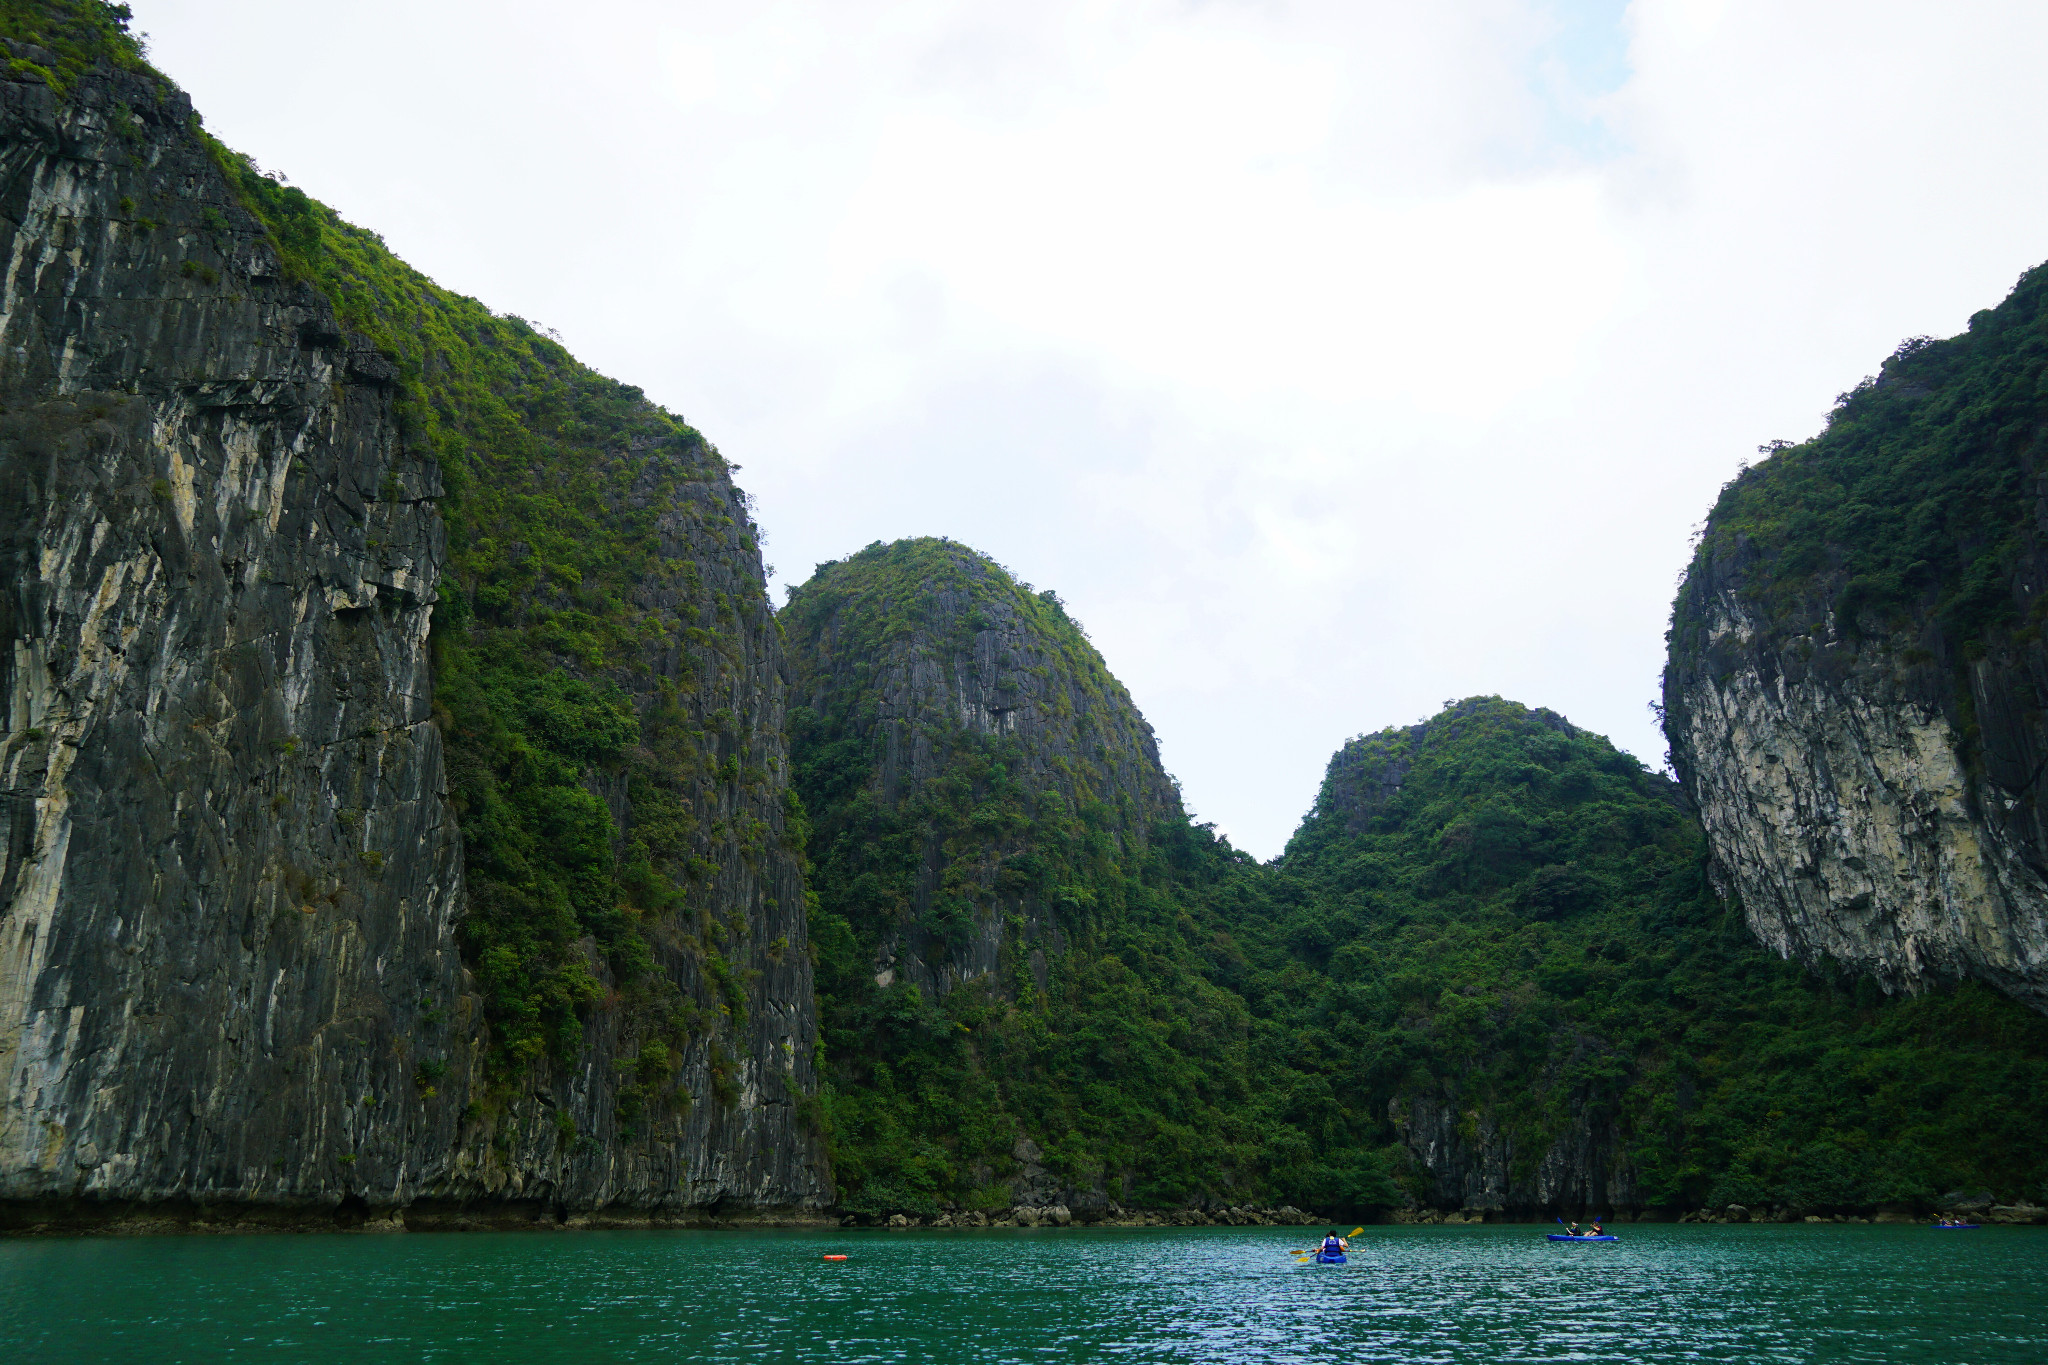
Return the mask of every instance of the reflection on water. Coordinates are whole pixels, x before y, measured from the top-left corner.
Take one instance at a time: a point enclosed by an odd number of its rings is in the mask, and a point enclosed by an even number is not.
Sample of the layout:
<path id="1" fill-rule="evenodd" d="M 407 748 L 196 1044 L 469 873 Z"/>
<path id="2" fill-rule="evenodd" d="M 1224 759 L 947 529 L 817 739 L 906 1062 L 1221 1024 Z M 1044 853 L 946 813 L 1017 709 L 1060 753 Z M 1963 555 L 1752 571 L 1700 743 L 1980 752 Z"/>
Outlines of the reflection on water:
<path id="1" fill-rule="evenodd" d="M 15 1359 L 53 1362 L 367 1361 L 1071 1362 L 1911 1361 L 1988 1363 L 2048 1361 L 2048 1229 L 1991 1228 L 1961 1236 L 1906 1226 L 1627 1226 L 1613 1245 L 1550 1244 L 1539 1226 L 1366 1228 L 1343 1268 L 1295 1264 L 1301 1230 L 637 1233 L 87 1239 L 0 1242 L 0 1341 Z"/>

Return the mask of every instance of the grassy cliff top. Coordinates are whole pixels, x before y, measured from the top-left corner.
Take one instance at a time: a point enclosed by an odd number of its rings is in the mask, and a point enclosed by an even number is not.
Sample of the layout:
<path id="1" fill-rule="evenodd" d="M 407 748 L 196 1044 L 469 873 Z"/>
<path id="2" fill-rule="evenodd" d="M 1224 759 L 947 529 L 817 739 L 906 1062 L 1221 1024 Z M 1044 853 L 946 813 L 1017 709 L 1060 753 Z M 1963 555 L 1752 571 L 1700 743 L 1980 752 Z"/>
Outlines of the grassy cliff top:
<path id="1" fill-rule="evenodd" d="M 1053 590 L 1036 592 L 991 558 L 950 539 L 926 537 L 872 544 L 843 560 L 819 564 L 812 578 L 793 592 L 781 616 L 787 631 L 813 641 L 823 667 L 840 658 L 865 659 L 890 646 L 915 642 L 933 648 L 968 650 L 978 632 L 993 630 L 1028 636 L 1064 665 L 1102 688 L 1120 691 L 1099 654 Z"/>
<path id="2" fill-rule="evenodd" d="M 1533 819 L 1553 820 L 1567 833 L 1617 808 L 1643 806 L 1663 827 L 1689 824 L 1677 805 L 1677 788 L 1598 735 L 1576 728 L 1555 713 L 1492 696 L 1465 699 L 1419 725 L 1391 728 L 1349 740 L 1332 758 L 1317 800 L 1282 855 L 1291 865 L 1307 866 L 1340 853 L 1359 837 L 1415 839 L 1450 856 L 1494 863 L 1496 854 L 1514 850 L 1512 859 L 1495 867 L 1498 881 L 1540 850 L 1519 827 L 1503 839 L 1502 812 L 1511 807 Z"/>
<path id="3" fill-rule="evenodd" d="M 1874 375 L 1840 396 L 1823 432 L 1802 444 L 1771 443 L 1767 456 L 1723 487 L 1674 605 L 1670 638 L 1673 666 L 1685 667 L 1705 650 L 1706 598 L 1725 585 L 1737 587 L 1785 634 L 1805 633 L 1832 612 L 1838 629 L 1848 636 L 1931 620 L 1951 647 L 1975 653 L 1986 639 L 2021 626 L 2012 585 L 2035 495 L 2034 453 L 2048 417 L 2048 266 L 2028 271 L 1998 307 L 1975 314 L 1965 333 L 1943 340 L 1921 337 L 1903 342 Z"/>
<path id="4" fill-rule="evenodd" d="M 63 96 L 84 73 L 96 68 L 121 70 L 154 76 L 168 89 L 171 84 L 148 66 L 140 43 L 128 30 L 133 15 L 127 3 L 111 4 L 96 0 L 0 0 L 0 34 L 18 47 L 25 44 L 41 51 L 17 53 L 9 62 L 13 74 L 38 76 Z"/>
<path id="5" fill-rule="evenodd" d="M 1180 813 L 1177 793 L 1161 769 L 1151 728 L 1056 593 L 1022 583 L 992 559 L 950 539 L 920 538 L 871 545 L 849 558 L 820 565 L 811 580 L 795 590 L 779 618 L 788 636 L 794 680 L 792 732 L 814 775 L 825 744 L 836 744 L 831 762 L 847 778 L 860 769 L 882 785 L 887 800 L 936 777 L 950 762 L 997 763 L 1030 800 L 1055 791 L 1070 806 L 1141 840 L 1153 818 Z"/>

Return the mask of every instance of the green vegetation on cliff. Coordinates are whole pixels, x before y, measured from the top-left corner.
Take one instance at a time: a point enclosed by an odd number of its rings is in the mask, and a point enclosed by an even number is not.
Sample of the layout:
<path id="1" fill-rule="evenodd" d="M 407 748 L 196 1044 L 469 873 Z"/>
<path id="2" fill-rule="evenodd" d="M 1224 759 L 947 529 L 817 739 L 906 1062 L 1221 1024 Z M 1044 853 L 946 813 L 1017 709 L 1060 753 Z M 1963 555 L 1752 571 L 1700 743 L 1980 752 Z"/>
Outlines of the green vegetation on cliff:
<path id="1" fill-rule="evenodd" d="M 380 240 L 230 154 L 221 161 L 294 270 L 321 287 L 343 323 L 398 363 L 404 438 L 430 447 L 444 471 L 451 570 L 435 625 L 437 706 L 444 710 L 451 785 L 463 823 L 471 906 L 464 937 L 488 1003 L 498 1053 L 509 1066 L 574 1055 L 583 1032 L 579 1015 L 605 993 L 577 944 L 593 938 L 612 980 L 651 1008 L 646 1033 L 685 1033 L 697 1023 L 697 1002 L 677 998 L 652 976 L 651 922 L 687 911 L 708 972 L 724 987 L 730 980 L 705 892 L 720 842 L 757 850 L 772 831 L 713 826 L 703 787 L 736 784 L 756 760 L 735 716 L 745 634 L 770 629 L 753 528 L 732 491 L 726 465 L 699 434 L 628 387 L 590 371 L 531 325 L 439 288 L 386 251 Z M 624 790 L 635 818 L 629 840 L 594 787 L 606 782 Z M 656 703 L 636 713 L 626 689 Z M 678 539 L 695 553 L 676 559 Z"/>
<path id="2" fill-rule="evenodd" d="M 813 821 L 811 886 L 836 1169 L 845 1203 L 856 1208 L 1007 1205 L 1021 1137 L 1037 1145 L 1045 1169 L 1063 1185 L 1162 1204 L 1245 1184 L 1267 1135 L 1258 1131 L 1245 1079 L 1243 1006 L 1205 976 L 1176 858 L 1190 834 L 1140 718 L 1053 594 L 1034 594 L 991 562 L 948 541 L 881 544 L 820 570 L 783 612 L 797 680 L 791 730 L 797 782 Z M 894 965 L 878 971 L 880 953 L 893 944 Z"/>
<path id="3" fill-rule="evenodd" d="M 1870 984 L 1823 980 L 1765 953 L 1705 884 L 1703 836 L 1672 782 L 1555 716 L 1490 697 L 1462 702 L 1426 724 L 1355 739 L 1337 756 L 1317 804 L 1276 867 L 1238 882 L 1243 965 L 1223 977 L 1251 1006 L 1264 1055 L 1352 1100 L 1359 1149 L 1394 1138 L 1389 1105 L 1446 1102 L 1472 1138 L 1481 1114 L 1510 1136 L 1524 1176 L 1556 1139 L 1585 1122 L 1616 1132 L 1645 1205 L 1682 1208 L 1730 1203 L 1842 1211 L 1925 1201 L 1958 1186 L 2038 1195 L 2048 1177 L 2048 1020 L 1979 987 L 1894 1001 Z"/>
<path id="4" fill-rule="evenodd" d="M 2037 481 L 2036 448 L 2048 419 L 2048 266 L 2024 274 L 2000 306 L 1975 314 L 1966 333 L 1948 339 L 1910 338 L 1869 378 L 1841 397 L 1822 434 L 1797 445 L 1778 442 L 1722 490 L 1675 605 L 1671 641 L 1675 665 L 1707 652 L 1705 598 L 1720 580 L 1715 564 L 1743 577 L 1783 633 L 1805 633 L 1830 612 L 1844 634 L 1931 624 L 1949 665 L 1980 656 L 1991 642 L 2019 631 L 2038 636 L 2039 619 L 2021 619 L 2013 584 L 2029 535 Z"/>
<path id="5" fill-rule="evenodd" d="M 141 46 L 129 31 L 133 11 L 126 3 L 111 4 L 98 0 L 0 0 L 0 34 L 15 42 L 33 44 L 49 56 L 44 62 L 22 54 L 8 59 L 14 74 L 37 76 L 62 96 L 80 76 L 99 62 L 124 71 L 150 73 Z"/>
<path id="6" fill-rule="evenodd" d="M 2048 811 L 2041 784 L 2048 745 L 2048 543 L 2044 543 L 2042 437 L 2048 430 L 2048 266 L 2026 272 L 1999 307 L 1977 313 L 1961 336 L 1911 339 L 1838 403 L 1823 433 L 1797 447 L 1785 444 L 1723 488 L 1673 605 L 1662 701 L 1672 763 L 1699 804 L 1714 846 L 1717 883 L 1740 899 L 1759 936 L 1806 961 L 1835 960 L 1908 990 L 1926 979 L 1977 978 L 2037 1009 L 2048 1009 L 2040 909 L 2048 895 Z"/>
<path id="7" fill-rule="evenodd" d="M 192 277 L 229 291 L 232 235 L 254 225 L 271 239 L 285 276 L 329 304 L 344 334 L 308 339 L 350 349 L 393 378 L 401 441 L 438 461 L 445 489 L 348 489 L 374 531 L 380 505 L 438 496 L 450 553 L 434 613 L 435 707 L 444 732 L 450 788 L 461 818 L 470 898 L 462 928 L 465 952 L 482 990 L 498 1077 L 580 1050 L 587 1010 L 609 1000 L 634 1012 L 622 1036 L 646 1042 L 635 1058 L 666 1058 L 667 1043 L 743 1011 L 731 924 L 711 913 L 719 867 L 755 861 L 782 835 L 779 805 L 764 818 L 745 809 L 764 782 L 773 722 L 737 700 L 766 694 L 741 676 L 765 668 L 748 644 L 774 632 L 752 526 L 724 462 L 697 432 L 629 387 L 592 372 L 535 327 L 440 287 L 330 209 L 208 137 L 193 121 L 236 199 L 205 206 L 201 223 L 220 268 L 195 257 Z M 0 0 L 0 34 L 48 50 L 54 66 L 35 68 L 62 96 L 97 62 L 157 79 L 126 29 L 127 9 L 90 0 Z M 692 958 L 712 988 L 694 998 L 653 965 L 663 948 Z M 136 205 L 140 221 L 170 220 L 180 205 Z"/>
<path id="8" fill-rule="evenodd" d="M 1849 1211 L 1983 1186 L 2007 1198 L 2048 1194 L 2048 1021 L 1974 986 L 1900 1001 L 1775 960 L 1705 885 L 1701 833 L 1667 781 L 1557 718 L 1490 697 L 1347 745 L 1283 860 L 1261 867 L 1185 817 L 1136 711 L 1063 605 L 947 541 L 878 545 L 820 571 L 784 613 L 800 704 L 790 718 L 799 801 L 766 808 L 775 727 L 758 643 L 772 631 L 748 514 L 715 450 L 639 392 L 588 371 L 536 328 L 440 288 L 312 198 L 210 143 L 230 192 L 202 220 L 223 266 L 246 211 L 274 245 L 284 274 L 330 305 L 345 333 L 317 344 L 391 374 L 402 439 L 439 462 L 451 561 L 434 617 L 437 700 L 469 866 L 464 946 L 484 996 L 499 1078 L 575 1055 L 599 1001 L 635 1012 L 621 1110 L 668 1083 L 671 1040 L 745 1018 L 749 972 L 743 917 L 713 915 L 717 878 L 808 837 L 829 1123 L 846 1203 L 864 1210 L 1009 1203 L 1010 1181 L 1039 1167 L 1054 1186 L 1148 1205 L 1212 1198 L 1362 1210 L 1401 1199 L 1461 1200 L 1492 1136 L 1512 1198 L 1541 1199 L 1544 1155 L 1575 1138 L 1654 1207 L 1723 1203 Z M 1674 658 L 1704 654 L 1704 598 L 1718 575 L 1771 565 L 1760 597 L 1787 633 L 1834 614 L 1846 632 L 1931 620 L 1950 664 L 2035 630 L 2012 589 L 2030 542 L 2033 443 L 2042 429 L 2046 276 L 2036 271 L 1960 338 L 1904 345 L 1810 443 L 1781 449 L 1724 489 L 1673 618 Z M 13 69 L 65 95 L 96 62 L 147 74 L 120 7 L 89 0 L 0 0 Z M 366 488 L 363 514 L 431 490 Z M 1413 1145 L 1427 1127 L 1450 1154 L 1425 1171 Z M 684 992 L 663 958 L 689 960 L 702 991 Z M 193 279 L 238 287 L 195 257 Z"/>
<path id="9" fill-rule="evenodd" d="M 1347 744 L 1284 859 L 1261 867 L 1165 805 L 1141 832 L 1110 819 L 1125 792 L 1079 768 L 1094 805 L 1070 798 L 1065 734 L 967 725 L 961 703 L 1016 634 L 1036 643 L 1015 659 L 1061 658 L 1115 731 L 1129 706 L 1077 629 L 993 565 L 945 542 L 905 542 L 824 567 L 785 612 L 803 706 L 794 713 L 797 780 L 814 820 L 812 886 L 835 1161 L 849 1208 L 880 1209 L 1005 1203 L 1027 1138 L 1059 1188 L 1149 1205 L 1204 1198 L 1355 1209 L 1482 1198 L 1525 1209 L 1599 1188 L 1652 1208 L 1748 1205 L 1826 1211 L 1923 1204 L 1958 1186 L 2037 1196 L 2048 1178 L 2048 1021 L 1980 988 L 1892 1001 L 1869 986 L 1817 978 L 1764 952 L 1705 882 L 1703 836 L 1673 783 L 1555 716 L 1490 697 Z M 1552 1149 L 1583 1154 L 1539 1174 Z M 1430 1170 L 1415 1151 L 1433 1137 L 1440 1149 Z M 1488 1162 L 1506 1186 L 1481 1195 Z"/>
<path id="10" fill-rule="evenodd" d="M 693 815 L 695 788 L 736 777 L 723 772 L 751 748 L 738 734 L 720 734 L 717 713 L 735 687 L 746 624 L 762 630 L 766 609 L 752 526 L 735 505 L 725 464 L 696 431 L 647 401 L 639 390 L 595 374 L 530 325 L 440 288 L 319 203 L 222 150 L 221 167 L 271 232 L 287 269 L 319 287 L 345 326 L 397 363 L 403 438 L 431 449 L 443 470 L 451 568 L 435 623 L 437 706 L 444 711 L 451 786 L 462 818 L 471 906 L 463 934 L 488 1005 L 498 1055 L 509 1067 L 574 1055 L 583 1033 L 579 1015 L 606 993 L 577 944 L 594 939 L 613 982 L 648 998 L 648 1033 L 688 1032 L 698 1012 L 651 977 L 650 919 L 701 906 L 717 832 Z M 604 781 L 625 788 L 636 818 L 623 846 L 612 810 L 593 788 Z M 661 677 L 663 659 L 680 659 L 688 696 Z M 639 714 L 622 687 L 661 701 Z M 674 510 L 689 524 L 665 537 L 662 515 Z M 672 559 L 679 536 L 702 555 Z M 651 607 L 675 601 L 682 626 Z M 709 583 L 698 559 L 725 561 Z M 768 835 L 751 830 L 737 835 L 751 846 Z"/>

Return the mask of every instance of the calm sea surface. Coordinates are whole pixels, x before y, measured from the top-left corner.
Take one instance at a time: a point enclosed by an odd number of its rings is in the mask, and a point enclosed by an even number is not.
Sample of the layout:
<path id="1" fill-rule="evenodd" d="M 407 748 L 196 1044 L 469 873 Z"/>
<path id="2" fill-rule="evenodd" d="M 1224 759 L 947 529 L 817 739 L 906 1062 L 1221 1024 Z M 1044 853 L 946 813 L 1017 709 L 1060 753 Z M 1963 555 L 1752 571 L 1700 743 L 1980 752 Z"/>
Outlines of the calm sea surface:
<path id="1" fill-rule="evenodd" d="M 755 1362 L 1743 1361 L 2048 1362 L 2048 1228 L 1939 1232 L 1913 1226 L 1627 1226 L 1613 1245 L 1554 1245 L 1534 1226 L 1367 1228 L 1346 1267 L 1296 1266 L 1287 1249 L 1305 1245 L 1300 1230 L 606 1233 L 56 1239 L 0 1242 L 0 1359 L 38 1362 L 696 1361 Z"/>

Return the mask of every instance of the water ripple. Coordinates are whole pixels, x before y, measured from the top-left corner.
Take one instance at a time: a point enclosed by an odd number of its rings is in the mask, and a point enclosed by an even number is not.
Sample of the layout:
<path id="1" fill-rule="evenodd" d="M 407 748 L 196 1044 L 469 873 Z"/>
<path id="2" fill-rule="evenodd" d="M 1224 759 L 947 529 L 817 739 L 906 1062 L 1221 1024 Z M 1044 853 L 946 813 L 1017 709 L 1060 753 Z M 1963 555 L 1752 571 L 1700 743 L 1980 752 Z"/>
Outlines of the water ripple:
<path id="1" fill-rule="evenodd" d="M 1944 1239 L 1917 1227 L 1637 1226 L 1612 1245 L 1553 1245 L 1533 1227 L 1367 1228 L 1346 1267 L 1298 1266 L 1286 1250 L 1302 1238 L 1289 1230 L 647 1233 L 52 1240 L 0 1243 L 0 1343 L 37 1362 L 422 1361 L 794 1362 L 798 1365 L 1116 1361 L 1226 1365 L 1335 1356 L 1350 1362 L 1966 1362 L 1977 1365 L 2048 1360 L 2048 1230 L 1998 1229 Z"/>

